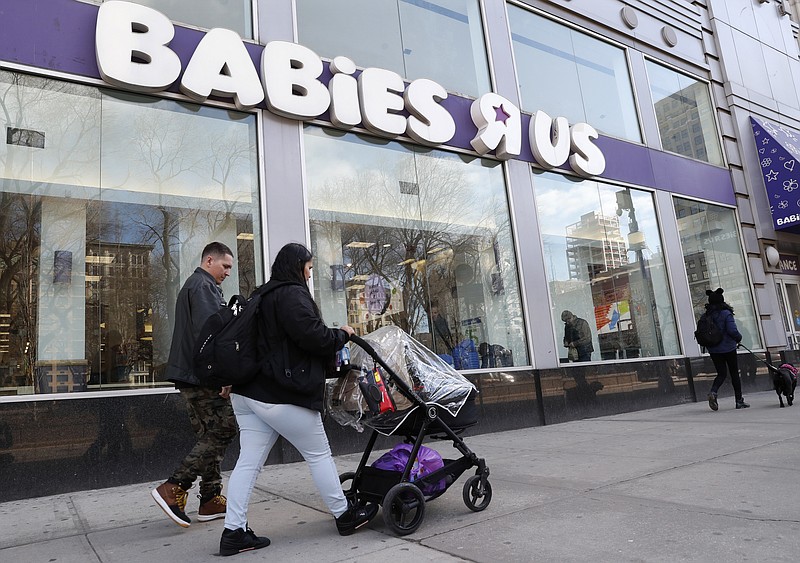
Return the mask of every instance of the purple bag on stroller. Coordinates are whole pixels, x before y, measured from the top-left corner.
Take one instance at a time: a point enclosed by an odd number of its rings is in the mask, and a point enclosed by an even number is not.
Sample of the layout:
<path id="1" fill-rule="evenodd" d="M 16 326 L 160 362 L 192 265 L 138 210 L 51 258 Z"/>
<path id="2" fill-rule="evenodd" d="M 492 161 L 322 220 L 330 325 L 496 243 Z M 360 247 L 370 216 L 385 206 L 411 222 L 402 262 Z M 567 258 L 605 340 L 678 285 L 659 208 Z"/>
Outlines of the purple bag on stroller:
<path id="1" fill-rule="evenodd" d="M 421 445 L 415 462 L 412 467 L 410 474 L 411 481 L 415 481 L 443 467 L 444 463 L 440 454 L 435 450 Z M 406 468 L 413 445 L 405 443 L 400 443 L 384 454 L 371 465 L 378 469 L 401 472 Z M 437 483 L 424 485 L 420 488 L 424 495 L 430 496 L 446 490 L 446 483 L 443 478 Z"/>

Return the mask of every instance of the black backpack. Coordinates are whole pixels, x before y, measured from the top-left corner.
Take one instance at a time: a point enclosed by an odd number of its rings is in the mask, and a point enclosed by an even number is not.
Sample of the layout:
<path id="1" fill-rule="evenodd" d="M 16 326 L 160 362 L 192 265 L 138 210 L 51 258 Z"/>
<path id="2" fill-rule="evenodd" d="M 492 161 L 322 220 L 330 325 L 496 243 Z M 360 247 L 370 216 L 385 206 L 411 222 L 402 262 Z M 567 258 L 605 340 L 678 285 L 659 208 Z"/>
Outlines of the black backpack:
<path id="1" fill-rule="evenodd" d="M 193 356 L 194 360 L 194 373 L 202 385 L 208 387 L 220 387 L 230 385 L 240 385 L 250 382 L 259 374 L 261 367 L 261 359 L 258 352 L 258 340 L 262 335 L 259 313 L 259 307 L 263 297 L 267 292 L 264 285 L 254 291 L 248 299 L 241 295 L 236 295 L 231 298 L 228 305 L 221 308 L 205 321 L 196 342 Z M 286 284 L 282 283 L 271 286 L 269 291 Z"/>
<path id="2" fill-rule="evenodd" d="M 694 334 L 696 340 L 700 346 L 704 347 L 714 346 L 720 343 L 725 335 L 708 312 L 702 314 L 698 320 L 696 330 Z"/>

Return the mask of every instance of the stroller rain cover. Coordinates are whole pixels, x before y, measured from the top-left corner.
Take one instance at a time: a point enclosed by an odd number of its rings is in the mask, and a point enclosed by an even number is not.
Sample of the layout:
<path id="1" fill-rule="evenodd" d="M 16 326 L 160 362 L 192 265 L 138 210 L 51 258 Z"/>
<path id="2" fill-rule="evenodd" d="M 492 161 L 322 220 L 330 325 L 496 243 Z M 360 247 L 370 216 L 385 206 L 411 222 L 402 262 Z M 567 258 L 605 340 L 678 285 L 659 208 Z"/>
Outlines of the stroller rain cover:
<path id="1" fill-rule="evenodd" d="M 432 351 L 425 347 L 397 326 L 385 326 L 363 337 L 374 349 L 383 362 L 415 392 L 425 404 L 436 404 L 456 417 L 472 392 L 477 392 L 475 386 Z M 360 432 L 367 426 L 389 436 L 418 406 L 402 395 L 383 368 L 383 375 L 398 410 L 375 415 L 371 414 L 361 393 L 357 380 L 361 373 L 368 375 L 376 365 L 375 360 L 357 345 L 351 343 L 351 364 L 355 367 L 343 378 L 328 380 L 326 394 L 326 412 L 342 426 L 351 426 Z"/>

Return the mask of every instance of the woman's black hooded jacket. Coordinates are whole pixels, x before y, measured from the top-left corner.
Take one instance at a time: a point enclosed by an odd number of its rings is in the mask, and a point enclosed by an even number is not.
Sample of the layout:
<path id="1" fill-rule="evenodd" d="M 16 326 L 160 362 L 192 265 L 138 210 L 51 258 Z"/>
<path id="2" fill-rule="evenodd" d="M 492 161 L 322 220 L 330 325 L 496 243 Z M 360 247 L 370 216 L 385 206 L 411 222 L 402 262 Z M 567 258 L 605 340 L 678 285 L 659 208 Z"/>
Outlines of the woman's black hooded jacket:
<path id="1" fill-rule="evenodd" d="M 340 329 L 330 328 L 325 325 L 306 285 L 299 282 L 281 282 L 270 280 L 264 289 L 268 291 L 261 300 L 259 310 L 260 324 L 259 356 L 264 359 L 260 375 L 250 383 L 234 386 L 233 392 L 262 402 L 274 404 L 291 404 L 322 412 L 324 408 L 324 388 L 327 367 L 333 360 L 335 353 L 348 342 L 348 334 Z M 290 368 L 296 376 L 311 382 L 311 391 L 303 393 L 277 385 L 274 377 L 281 375 L 273 373 L 286 367 Z M 287 355 L 289 366 L 284 366 Z M 280 285 L 270 292 L 273 285 Z"/>

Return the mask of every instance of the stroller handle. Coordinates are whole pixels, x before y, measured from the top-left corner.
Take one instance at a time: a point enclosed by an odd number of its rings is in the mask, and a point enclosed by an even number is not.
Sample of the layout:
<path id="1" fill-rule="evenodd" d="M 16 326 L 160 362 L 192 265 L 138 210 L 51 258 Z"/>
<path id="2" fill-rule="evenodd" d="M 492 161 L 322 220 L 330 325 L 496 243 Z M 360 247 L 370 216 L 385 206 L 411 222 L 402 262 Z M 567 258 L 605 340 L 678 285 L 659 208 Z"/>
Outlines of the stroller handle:
<path id="1" fill-rule="evenodd" d="M 373 347 L 366 341 L 357 335 L 353 334 L 349 336 L 349 341 L 355 343 L 365 351 L 371 356 L 376 356 L 377 354 Z"/>

